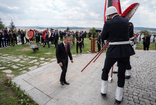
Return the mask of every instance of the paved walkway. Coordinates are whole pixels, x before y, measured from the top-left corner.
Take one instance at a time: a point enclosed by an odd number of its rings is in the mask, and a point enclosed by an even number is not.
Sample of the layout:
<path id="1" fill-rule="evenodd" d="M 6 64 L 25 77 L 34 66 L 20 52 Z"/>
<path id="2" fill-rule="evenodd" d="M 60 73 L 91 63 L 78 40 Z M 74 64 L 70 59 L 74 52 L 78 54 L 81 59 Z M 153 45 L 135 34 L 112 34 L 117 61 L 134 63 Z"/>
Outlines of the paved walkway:
<path id="1" fill-rule="evenodd" d="M 96 55 L 94 54 L 84 54 L 82 55 L 74 56 L 74 62 L 73 64 L 69 62 L 67 76 L 67 81 L 71 84 L 69 85 L 61 86 L 59 82 L 60 72 L 61 74 L 61 69 L 56 62 L 56 61 L 26 73 L 13 79 L 14 83 L 15 82 L 22 87 L 20 88 L 26 91 L 25 92 L 31 96 L 35 101 L 41 105 L 114 105 L 115 93 L 114 94 L 116 87 L 117 76 L 115 73 L 113 76 L 113 80 L 109 85 L 108 93 L 106 98 L 102 97 L 100 93 L 101 78 L 101 74 L 104 62 L 105 56 L 103 53 L 100 57 L 94 64 L 92 63 L 86 68 L 84 72 L 81 72 L 81 69 Z M 123 101 L 120 105 L 156 105 L 156 51 L 136 51 L 137 54 L 131 57 L 131 64 L 133 68 L 132 71 L 132 75 L 131 79 L 127 80 L 126 81 L 124 91 L 124 96 Z M 117 69 L 116 65 L 113 69 Z"/>

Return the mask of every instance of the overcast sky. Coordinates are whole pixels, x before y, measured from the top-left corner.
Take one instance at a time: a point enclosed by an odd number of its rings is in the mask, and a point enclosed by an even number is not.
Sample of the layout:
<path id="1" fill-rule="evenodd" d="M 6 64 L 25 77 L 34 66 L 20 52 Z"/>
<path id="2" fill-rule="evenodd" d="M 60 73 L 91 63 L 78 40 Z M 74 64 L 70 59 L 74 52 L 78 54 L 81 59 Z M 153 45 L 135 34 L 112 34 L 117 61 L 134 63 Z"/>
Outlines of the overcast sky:
<path id="1" fill-rule="evenodd" d="M 0 0 L 0 17 L 5 25 L 5 26 L 9 26 L 12 19 L 16 26 L 61 26 L 68 27 L 66 26 L 89 27 L 98 27 L 102 28 L 103 26 L 103 22 L 104 6 L 105 0 Z M 156 28 L 156 0 L 120 0 L 122 12 L 129 6 L 133 3 L 140 3 L 140 5 L 137 11 L 134 15 L 130 21 L 133 22 L 134 26 L 139 27 L 147 27 Z"/>

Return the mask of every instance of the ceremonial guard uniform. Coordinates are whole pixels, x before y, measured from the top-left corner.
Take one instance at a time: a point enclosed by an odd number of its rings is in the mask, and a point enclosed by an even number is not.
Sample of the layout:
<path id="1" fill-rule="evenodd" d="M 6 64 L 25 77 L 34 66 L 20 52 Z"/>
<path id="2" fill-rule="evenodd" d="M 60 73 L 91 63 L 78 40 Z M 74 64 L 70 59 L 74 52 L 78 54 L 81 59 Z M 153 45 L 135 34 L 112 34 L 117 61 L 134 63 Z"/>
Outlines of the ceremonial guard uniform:
<path id="1" fill-rule="evenodd" d="M 105 96 L 107 92 L 108 86 L 108 75 L 111 68 L 114 64 L 116 62 L 118 62 L 118 81 L 115 96 L 115 102 L 120 103 L 121 103 L 123 94 L 123 89 L 125 82 L 125 73 L 127 65 L 129 61 L 129 57 L 135 53 L 131 45 L 130 46 L 128 31 L 129 33 L 129 24 L 128 19 L 124 18 L 125 17 L 120 17 L 117 13 L 117 11 L 115 7 L 113 5 L 106 10 L 106 16 L 107 16 L 111 19 L 107 21 L 106 21 L 103 28 L 102 35 L 101 33 L 102 40 L 108 40 L 109 44 L 109 47 L 107 51 L 106 56 L 104 67 L 102 70 L 102 79 L 101 90 L 101 94 Z"/>
<path id="2" fill-rule="evenodd" d="M 134 38 L 134 30 L 133 32 L 134 27 L 132 23 L 130 21 L 129 23 L 129 36 L 131 43 L 132 47 L 133 46 L 136 44 Z M 127 66 L 125 75 L 125 79 L 129 79 L 131 76 L 131 68 L 132 68 L 130 64 L 130 58 L 129 56 L 129 61 Z"/>

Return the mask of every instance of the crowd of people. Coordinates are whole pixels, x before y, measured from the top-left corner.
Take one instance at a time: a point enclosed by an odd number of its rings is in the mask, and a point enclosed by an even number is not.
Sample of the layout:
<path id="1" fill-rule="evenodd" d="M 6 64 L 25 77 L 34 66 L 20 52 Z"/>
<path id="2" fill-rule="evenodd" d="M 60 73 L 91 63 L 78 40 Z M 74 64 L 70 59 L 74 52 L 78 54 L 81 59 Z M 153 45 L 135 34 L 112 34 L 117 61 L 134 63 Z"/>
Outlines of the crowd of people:
<path id="1" fill-rule="evenodd" d="M 43 31 L 34 30 L 35 32 L 35 37 L 31 40 L 27 39 L 26 36 L 26 31 L 25 31 L 18 29 L 18 31 L 8 30 L 6 27 L 4 30 L 0 30 L 0 48 L 4 48 L 8 46 L 14 46 L 18 44 L 20 42 L 22 44 L 29 43 L 35 41 L 36 41 L 37 46 L 39 47 L 40 43 L 39 45 L 40 42 L 43 47 L 45 47 L 47 44 L 49 49 L 50 47 L 50 45 L 54 44 L 56 49 L 58 44 L 58 40 L 63 41 L 63 37 L 67 35 L 68 36 L 70 36 L 70 48 L 76 44 L 76 52 L 78 55 L 78 51 L 79 49 L 81 54 L 82 52 L 82 48 L 84 48 L 84 38 L 89 37 L 91 37 L 91 32 L 87 33 L 86 31 L 84 32 L 82 31 L 78 32 L 80 31 L 73 32 L 75 31 L 60 31 L 51 29 L 50 31 L 50 35 L 49 36 L 46 32 L 45 39 L 42 37 Z M 135 43 L 134 47 L 136 47 L 136 43 L 140 42 L 138 41 L 143 41 L 143 50 L 149 50 L 150 42 L 156 42 L 156 37 L 153 35 L 150 36 L 148 33 L 144 35 L 140 35 L 137 33 L 138 34 L 134 34 L 135 39 Z M 93 33 L 92 37 L 97 39 L 97 45 L 98 50 L 99 52 L 104 45 L 105 45 L 105 41 L 102 41 L 101 38 L 101 32 L 97 32 L 97 34 L 95 33 Z M 97 38 L 95 37 L 97 36 Z"/>
<path id="2" fill-rule="evenodd" d="M 3 30 L 0 29 L 0 48 L 4 48 L 10 46 L 14 46 L 20 43 L 20 44 L 24 45 L 22 44 L 29 44 L 33 42 L 34 43 L 35 41 L 38 47 L 41 45 L 39 44 L 40 42 L 43 47 L 46 47 L 47 44 L 49 49 L 50 47 L 50 45 L 55 45 L 55 48 L 57 48 L 58 43 L 59 39 L 61 41 L 63 41 L 63 37 L 65 36 L 69 36 L 70 37 L 70 41 L 69 44 L 71 49 L 73 45 L 74 47 L 76 43 L 76 51 L 78 55 L 78 50 L 79 48 L 81 54 L 82 52 L 82 48 L 84 48 L 84 38 L 88 37 L 87 36 L 87 32 L 79 31 L 73 32 L 75 31 L 58 31 L 58 29 L 55 30 L 53 29 L 50 30 L 48 34 L 48 32 L 45 32 L 45 38 L 43 38 L 43 31 L 34 30 L 35 32 L 34 36 L 30 41 L 26 36 L 26 31 L 24 31 L 20 29 L 18 29 L 18 31 L 9 30 L 6 28 Z M 91 37 L 91 33 L 89 31 L 88 36 L 89 37 Z"/>

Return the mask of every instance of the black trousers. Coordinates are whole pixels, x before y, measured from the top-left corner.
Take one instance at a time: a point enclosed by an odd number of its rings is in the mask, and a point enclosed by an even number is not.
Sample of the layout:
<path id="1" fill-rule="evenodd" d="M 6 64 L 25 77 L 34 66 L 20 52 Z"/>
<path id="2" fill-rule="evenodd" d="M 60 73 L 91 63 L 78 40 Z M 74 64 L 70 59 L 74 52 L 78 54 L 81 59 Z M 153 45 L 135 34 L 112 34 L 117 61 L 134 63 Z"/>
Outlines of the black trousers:
<path id="1" fill-rule="evenodd" d="M 129 57 L 121 58 L 110 58 L 106 57 L 104 67 L 102 70 L 102 80 L 107 81 L 108 79 L 108 75 L 111 68 L 114 64 L 116 62 L 118 62 L 118 82 L 117 83 L 118 87 L 124 87 L 125 81 L 125 72 L 129 61 Z"/>
<path id="2" fill-rule="evenodd" d="M 60 81 L 66 82 L 66 76 L 68 64 L 68 58 L 67 60 L 63 60 L 62 62 L 63 66 L 61 67 L 62 71 L 60 78 Z"/>
<path id="3" fill-rule="evenodd" d="M 144 51 L 145 50 L 149 50 L 149 44 L 143 44 Z"/>
<path id="4" fill-rule="evenodd" d="M 126 69 L 127 70 L 131 70 L 132 66 L 131 68 L 130 60 L 130 56 L 129 59 Z M 117 64 L 118 68 L 119 66 L 118 65 L 118 61 Z"/>
<path id="5" fill-rule="evenodd" d="M 44 48 L 47 42 L 49 48 L 50 48 L 49 41 L 50 40 L 43 40 L 45 41 L 43 46 Z"/>
<path id="6" fill-rule="evenodd" d="M 98 42 L 97 44 L 98 48 L 98 53 L 101 49 L 101 46 Z"/>
<path id="7" fill-rule="evenodd" d="M 58 44 L 58 40 L 55 40 L 55 48 L 57 48 Z"/>
<path id="8" fill-rule="evenodd" d="M 78 55 L 78 46 L 80 49 L 80 53 L 82 53 L 82 44 L 80 43 L 78 44 L 77 42 L 76 47 L 76 51 Z"/>
<path id="9" fill-rule="evenodd" d="M 7 40 L 7 45 L 10 46 L 10 39 Z"/>

